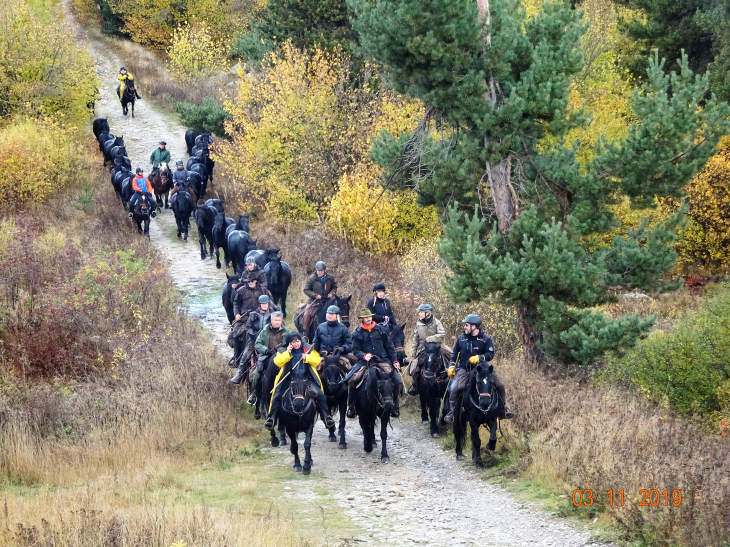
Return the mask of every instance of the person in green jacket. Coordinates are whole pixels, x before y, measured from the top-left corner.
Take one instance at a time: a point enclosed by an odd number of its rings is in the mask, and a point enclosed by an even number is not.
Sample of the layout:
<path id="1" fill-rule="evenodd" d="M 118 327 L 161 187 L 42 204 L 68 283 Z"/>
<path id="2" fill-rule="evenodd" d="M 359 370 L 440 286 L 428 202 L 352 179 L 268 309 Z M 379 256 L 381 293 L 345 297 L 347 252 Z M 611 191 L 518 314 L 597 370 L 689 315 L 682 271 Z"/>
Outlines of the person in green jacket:
<path id="1" fill-rule="evenodd" d="M 160 163 L 169 163 L 171 160 L 171 156 L 169 150 L 166 149 L 166 141 L 160 141 L 158 148 L 153 151 L 150 157 L 150 164 L 152 165 L 153 169 L 149 176 L 154 175 L 159 169 Z"/>
<path id="2" fill-rule="evenodd" d="M 259 355 L 253 377 L 252 391 L 259 399 L 262 395 L 261 388 L 262 376 L 270 362 L 272 356 L 277 353 L 277 348 L 283 344 L 289 332 L 283 324 L 283 313 L 280 311 L 276 311 L 271 314 L 270 323 L 264 326 L 259 333 L 256 339 L 254 347 Z M 260 419 L 261 415 L 257 408 L 254 417 L 256 419 Z M 248 404 L 255 404 L 257 399 L 251 399 Z"/>

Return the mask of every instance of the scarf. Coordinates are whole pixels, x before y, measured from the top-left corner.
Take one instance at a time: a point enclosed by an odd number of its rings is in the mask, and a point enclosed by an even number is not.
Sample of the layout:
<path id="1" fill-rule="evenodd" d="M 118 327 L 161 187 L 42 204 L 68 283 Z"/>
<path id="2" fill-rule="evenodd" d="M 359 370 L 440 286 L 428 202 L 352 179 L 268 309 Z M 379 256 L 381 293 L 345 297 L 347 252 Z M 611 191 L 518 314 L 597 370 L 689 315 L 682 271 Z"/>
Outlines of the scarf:
<path id="1" fill-rule="evenodd" d="M 360 327 L 369 332 L 371 332 L 374 328 L 376 325 L 375 321 L 374 323 L 373 321 L 370 325 L 366 325 L 361 322 L 360 325 Z"/>

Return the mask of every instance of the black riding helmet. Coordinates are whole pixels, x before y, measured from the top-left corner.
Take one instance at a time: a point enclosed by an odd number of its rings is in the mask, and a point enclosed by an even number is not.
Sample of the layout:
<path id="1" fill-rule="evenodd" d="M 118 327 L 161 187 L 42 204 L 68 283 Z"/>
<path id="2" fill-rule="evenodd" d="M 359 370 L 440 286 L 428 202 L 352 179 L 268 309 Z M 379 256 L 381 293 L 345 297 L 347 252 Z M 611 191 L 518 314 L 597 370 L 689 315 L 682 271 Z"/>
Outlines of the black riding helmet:
<path id="1" fill-rule="evenodd" d="M 464 324 L 468 324 L 466 323 L 473 325 L 478 328 L 480 328 L 482 323 L 481 317 L 475 314 L 470 314 L 466 316 L 462 322 Z"/>
<path id="2" fill-rule="evenodd" d="M 339 314 L 340 312 L 340 310 L 338 306 L 332 305 L 327 308 L 326 313 L 328 314 L 332 313 L 333 314 Z"/>
<path id="3" fill-rule="evenodd" d="M 270 299 L 268 295 L 260 295 L 258 299 L 259 304 L 266 304 L 270 303 Z"/>
<path id="4" fill-rule="evenodd" d="M 373 288 L 373 292 L 381 291 L 385 291 L 386 289 L 385 285 L 382 283 L 376 283 Z"/>
<path id="5" fill-rule="evenodd" d="M 315 265 L 315 269 L 318 271 L 324 271 L 326 270 L 326 266 L 325 262 L 321 261 L 318 261 Z"/>
<path id="6" fill-rule="evenodd" d="M 142 173 L 144 172 L 142 168 L 140 167 L 136 168 L 135 174 L 136 173 Z"/>

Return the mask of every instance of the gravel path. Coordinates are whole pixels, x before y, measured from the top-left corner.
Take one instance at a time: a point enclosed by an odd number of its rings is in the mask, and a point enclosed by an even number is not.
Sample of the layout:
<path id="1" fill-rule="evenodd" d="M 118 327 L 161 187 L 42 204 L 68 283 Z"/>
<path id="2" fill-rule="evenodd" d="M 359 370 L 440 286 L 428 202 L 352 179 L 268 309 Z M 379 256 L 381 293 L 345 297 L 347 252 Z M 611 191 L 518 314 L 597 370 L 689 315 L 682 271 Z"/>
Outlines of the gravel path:
<path id="1" fill-rule="evenodd" d="M 317 501 L 319 489 L 326 491 L 362 531 L 358 539 L 370 545 L 382 545 L 418 543 L 426 545 L 498 545 L 511 546 L 534 545 L 572 546 L 598 545 L 589 533 L 513 499 L 503 488 L 480 480 L 470 462 L 456 463 L 453 451 L 444 451 L 428 434 L 428 428 L 416 422 L 396 420 L 389 434 L 390 464 L 380 464 L 379 448 L 366 455 L 362 449 L 362 437 L 356 420 L 348 423 L 348 450 L 339 450 L 336 443 L 329 443 L 323 425 L 316 425 L 312 451 L 316 465 L 309 480 L 285 481 L 271 488 L 281 488 L 282 496 Z M 167 209 L 151 222 L 150 239 L 169 262 L 174 282 L 189 295 L 188 312 L 202 322 L 225 357 L 231 352 L 225 343 L 228 324 L 220 302 L 220 289 L 225 278 L 223 272 L 215 268 L 214 260 L 200 260 L 197 232 L 193 222 L 188 244 L 176 240 L 173 213 Z M 166 140 L 173 160 L 185 159 L 184 128 L 143 100 L 136 103 L 136 117 L 123 116 L 115 92 L 120 61 L 100 43 L 87 41 L 102 83 L 101 98 L 96 107 L 97 116 L 107 117 L 113 134 L 123 136 L 134 168 L 139 165 L 147 169 L 149 156 L 160 140 Z M 263 448 L 272 455 L 272 465 L 290 467 L 293 462 L 286 448 Z"/>

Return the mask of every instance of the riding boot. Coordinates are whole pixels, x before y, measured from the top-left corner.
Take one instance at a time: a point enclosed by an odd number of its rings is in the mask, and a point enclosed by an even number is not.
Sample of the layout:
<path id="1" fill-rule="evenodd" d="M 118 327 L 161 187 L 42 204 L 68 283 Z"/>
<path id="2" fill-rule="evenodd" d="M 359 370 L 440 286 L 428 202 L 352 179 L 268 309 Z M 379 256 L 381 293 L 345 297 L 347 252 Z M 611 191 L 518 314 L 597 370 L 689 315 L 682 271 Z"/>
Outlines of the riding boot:
<path id="1" fill-rule="evenodd" d="M 243 379 L 244 379 L 245 375 L 245 366 L 243 365 L 239 365 L 236 375 L 229 381 L 234 384 L 240 384 Z M 255 400 L 254 399 L 254 403 L 249 402 L 249 404 L 255 404 Z"/>
<path id="2" fill-rule="evenodd" d="M 272 411 L 267 418 L 266 422 L 264 424 L 265 428 L 269 430 L 272 430 L 274 426 L 274 422 L 276 418 L 276 416 L 277 410 L 272 410 Z"/>
<path id="3" fill-rule="evenodd" d="M 351 419 L 354 419 L 356 416 L 355 403 L 356 391 L 354 386 L 348 385 L 347 411 L 346 416 Z"/>
<path id="4" fill-rule="evenodd" d="M 399 405 L 400 389 L 396 388 L 393 393 L 393 400 L 394 408 L 392 412 L 391 413 L 391 417 L 398 418 L 400 415 Z"/>
<path id="5" fill-rule="evenodd" d="M 136 99 L 137 99 L 141 100 L 142 98 L 136 90 L 135 89 L 135 93 Z"/>
<path id="6" fill-rule="evenodd" d="M 414 396 L 419 395 L 420 385 L 420 375 L 417 371 L 413 378 L 412 384 L 408 390 L 408 394 Z"/>

